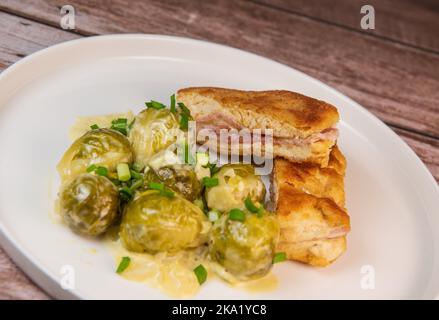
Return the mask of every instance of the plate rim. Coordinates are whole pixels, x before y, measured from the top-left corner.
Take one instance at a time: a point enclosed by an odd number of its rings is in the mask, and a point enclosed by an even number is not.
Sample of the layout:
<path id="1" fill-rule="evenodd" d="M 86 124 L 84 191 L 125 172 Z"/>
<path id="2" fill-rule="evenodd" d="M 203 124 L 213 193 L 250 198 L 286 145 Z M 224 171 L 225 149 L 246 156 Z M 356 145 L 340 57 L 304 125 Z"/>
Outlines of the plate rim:
<path id="1" fill-rule="evenodd" d="M 431 173 L 425 164 L 408 144 L 380 119 L 371 112 L 349 97 L 323 82 L 299 70 L 277 61 L 245 50 L 226 45 L 204 40 L 168 35 L 133 33 L 128 34 L 116 34 L 98 35 L 70 40 L 47 47 L 37 51 L 12 64 L 0 73 L 0 85 L 11 74 L 15 72 L 29 62 L 45 55 L 69 46 L 80 46 L 83 42 L 106 41 L 112 41 L 121 39 L 142 40 L 149 40 L 168 41 L 187 44 L 194 44 L 208 46 L 215 46 L 224 50 L 228 50 L 240 55 L 248 55 L 283 68 L 287 71 L 294 71 L 319 86 L 324 88 L 337 97 L 346 100 L 354 107 L 356 112 L 359 112 L 371 120 L 389 135 L 397 139 L 400 147 L 404 148 L 404 152 L 410 157 L 410 161 L 415 161 L 417 166 L 423 173 L 425 182 L 431 185 L 432 192 L 436 194 L 439 208 L 439 186 Z M 1 220 L 0 222 L 0 242 L 4 250 L 8 255 L 31 279 L 37 283 L 39 287 L 54 298 L 69 299 L 78 299 L 87 297 L 88 295 L 82 292 L 77 288 L 70 290 L 64 290 L 59 285 L 59 281 L 36 259 L 31 252 L 23 248 L 21 244 L 11 235 Z M 434 299 L 439 299 L 439 289 L 438 287 Z"/>

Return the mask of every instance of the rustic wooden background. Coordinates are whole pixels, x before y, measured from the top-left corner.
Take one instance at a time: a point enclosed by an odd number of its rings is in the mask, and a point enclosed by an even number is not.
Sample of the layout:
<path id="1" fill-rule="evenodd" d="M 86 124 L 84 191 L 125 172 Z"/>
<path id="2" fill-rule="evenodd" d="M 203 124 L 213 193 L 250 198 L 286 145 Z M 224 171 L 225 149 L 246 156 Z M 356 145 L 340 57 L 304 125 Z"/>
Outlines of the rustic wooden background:
<path id="1" fill-rule="evenodd" d="M 25 1 L 0 0 L 0 72 L 18 60 L 34 52 L 57 43 L 91 35 L 115 33 L 145 33 L 175 35 L 208 40 L 239 48 L 265 56 L 298 69 L 330 85 L 357 101 L 380 118 L 411 146 L 439 182 L 439 0 L 251 0 L 247 1 L 209 0 L 174 1 L 170 0 L 137 1 L 119 0 L 106 1 L 68 0 Z M 0 299 L 46 299 L 50 297 L 28 279 L 0 248 Z M 65 4 L 73 5 L 76 12 L 76 30 L 66 32 L 60 28 L 60 7 Z M 365 4 L 373 5 L 376 13 L 376 30 L 366 30 L 360 28 L 360 7 Z"/>

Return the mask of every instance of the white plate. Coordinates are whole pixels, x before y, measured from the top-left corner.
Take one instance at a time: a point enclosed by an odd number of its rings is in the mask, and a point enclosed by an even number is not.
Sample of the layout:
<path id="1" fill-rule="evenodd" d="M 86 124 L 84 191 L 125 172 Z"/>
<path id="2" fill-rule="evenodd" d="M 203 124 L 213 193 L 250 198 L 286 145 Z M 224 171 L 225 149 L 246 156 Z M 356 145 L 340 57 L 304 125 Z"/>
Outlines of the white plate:
<path id="1" fill-rule="evenodd" d="M 318 269 L 291 262 L 276 265 L 273 272 L 281 281 L 276 291 L 253 293 L 231 288 L 217 281 L 206 283 L 194 299 L 232 299 L 360 298 L 435 298 L 439 291 L 439 194 L 437 183 L 412 150 L 394 133 L 380 121 L 356 103 L 322 83 L 298 71 L 261 57 L 238 50 L 210 43 L 173 37 L 145 35 L 119 35 L 88 38 L 64 43 L 41 51 L 22 60 L 0 75 L 0 232 L 1 244 L 17 263 L 41 286 L 56 298 L 138 298 L 143 299 L 168 298 L 159 291 L 137 283 L 127 281 L 116 275 L 113 257 L 101 244 L 75 236 L 64 226 L 52 223 L 48 216 L 51 209 L 50 194 L 55 194 L 56 183 L 49 192 L 49 185 L 55 174 L 55 165 L 68 145 L 67 131 L 77 115 L 103 114 L 131 109 L 140 110 L 145 100 L 168 101 L 170 94 L 182 87 L 202 85 L 249 89 L 288 89 L 325 100 L 337 106 L 341 115 L 339 144 L 348 161 L 346 183 L 347 205 L 351 219 L 352 230 L 348 237 L 348 251 L 330 267 Z M 64 264 L 75 267 L 75 289 L 67 292 L 59 287 L 60 269 Z M 375 275 L 375 289 L 364 287 L 371 278 L 372 267 Z M 97 253 L 91 253 L 89 248 L 97 248 Z"/>

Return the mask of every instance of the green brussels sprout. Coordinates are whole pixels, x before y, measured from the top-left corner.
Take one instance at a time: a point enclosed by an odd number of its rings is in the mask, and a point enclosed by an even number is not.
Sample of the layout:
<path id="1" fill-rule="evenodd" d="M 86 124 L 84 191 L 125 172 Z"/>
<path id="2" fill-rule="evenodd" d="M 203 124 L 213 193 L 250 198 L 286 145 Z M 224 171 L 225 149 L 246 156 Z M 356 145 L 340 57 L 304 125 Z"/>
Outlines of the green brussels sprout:
<path id="1" fill-rule="evenodd" d="M 230 219 L 228 214 L 224 214 L 215 222 L 210 235 L 209 244 L 209 254 L 210 258 L 214 263 L 214 269 L 221 277 L 230 282 L 243 281 L 255 279 L 263 276 L 267 274 L 272 266 L 275 250 L 279 235 L 279 225 L 276 216 L 272 213 L 267 212 L 260 216 L 246 212 L 244 221 L 237 221 Z"/>
<path id="2" fill-rule="evenodd" d="M 187 165 L 172 165 L 170 166 L 166 166 L 159 168 L 155 171 L 151 168 L 146 172 L 145 177 L 146 185 L 150 182 L 162 182 L 167 187 L 178 193 L 186 199 L 192 202 L 197 198 L 198 198 L 201 192 L 201 187 L 200 183 L 197 178 L 196 174 L 191 166 Z"/>
<path id="3" fill-rule="evenodd" d="M 149 190 L 144 192 L 126 206 L 123 216 L 120 231 L 120 237 L 124 246 L 130 251 L 139 252 L 155 253 L 163 251 L 170 252 L 175 252 L 183 249 L 196 247 L 206 242 L 209 230 L 211 225 L 200 208 L 176 194 L 171 197 L 165 196 L 154 190 Z"/>
<path id="4" fill-rule="evenodd" d="M 255 169 L 249 164 L 228 164 L 221 167 L 221 169 L 212 177 L 218 179 L 218 185 L 210 188 L 206 188 L 206 198 L 207 204 L 210 209 L 215 209 L 223 212 L 228 211 L 234 208 L 244 209 L 244 200 L 249 196 L 253 202 L 263 202 L 265 197 L 265 187 L 260 176 L 255 175 Z"/>
<path id="5" fill-rule="evenodd" d="M 118 163 L 131 163 L 133 157 L 130 144 L 127 138 L 122 134 L 114 130 L 101 128 L 89 131 L 75 141 L 64 154 L 57 167 L 59 173 L 63 181 L 85 172 L 89 166 L 93 164 L 105 167 L 111 171 L 115 171 Z"/>
<path id="6" fill-rule="evenodd" d="M 80 234 L 91 236 L 96 236 L 101 234 L 106 231 L 116 218 L 118 210 L 118 190 L 110 180 L 101 176 L 86 173 L 77 176 L 65 184 L 61 189 L 59 197 L 60 212 L 64 221 L 71 229 Z"/>
<path id="7" fill-rule="evenodd" d="M 175 114 L 166 109 L 156 110 L 158 109 L 148 108 L 139 113 L 136 117 L 134 124 L 129 133 L 129 137 L 134 153 L 136 163 L 147 165 L 149 160 L 153 155 L 175 143 L 179 129 L 179 123 Z"/>

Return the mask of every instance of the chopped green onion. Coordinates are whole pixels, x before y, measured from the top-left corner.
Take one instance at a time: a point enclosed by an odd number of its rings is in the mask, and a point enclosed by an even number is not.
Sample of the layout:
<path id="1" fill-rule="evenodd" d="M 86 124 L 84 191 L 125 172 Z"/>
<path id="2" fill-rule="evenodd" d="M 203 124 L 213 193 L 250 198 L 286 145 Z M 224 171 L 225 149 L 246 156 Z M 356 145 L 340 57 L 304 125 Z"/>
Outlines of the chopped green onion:
<path id="1" fill-rule="evenodd" d="M 159 102 L 151 100 L 150 102 L 145 102 L 145 106 L 146 104 L 147 108 L 150 108 L 158 110 L 166 108 L 167 107 L 163 104 Z"/>
<path id="2" fill-rule="evenodd" d="M 122 124 L 127 124 L 128 120 L 127 118 L 120 118 L 112 120 L 112 124 L 119 126 L 124 125 Z"/>
<path id="3" fill-rule="evenodd" d="M 160 194 L 169 198 L 175 197 L 173 196 L 175 195 L 173 191 L 168 190 L 164 190 L 160 192 Z"/>
<path id="4" fill-rule="evenodd" d="M 142 172 L 145 166 L 142 164 L 138 163 L 134 163 L 132 166 L 133 170 L 137 171 L 138 172 Z"/>
<path id="5" fill-rule="evenodd" d="M 212 176 L 220 170 L 220 169 L 216 164 L 212 163 L 209 163 L 206 165 L 202 167 L 209 168 L 210 172 Z"/>
<path id="6" fill-rule="evenodd" d="M 203 177 L 202 182 L 202 184 L 206 187 L 212 187 L 217 186 L 219 185 L 219 181 L 218 178 Z"/>
<path id="7" fill-rule="evenodd" d="M 155 190 L 163 191 L 164 189 L 165 188 L 163 183 L 149 182 L 148 187 L 149 188 Z"/>
<path id="8" fill-rule="evenodd" d="M 219 212 L 215 210 L 210 210 L 212 211 L 209 211 L 207 215 L 208 215 L 208 217 L 209 221 L 213 222 L 219 219 Z"/>
<path id="9" fill-rule="evenodd" d="M 201 285 L 206 281 L 207 277 L 207 271 L 203 265 L 201 264 L 200 264 L 193 270 L 195 274 L 200 285 Z"/>
<path id="10" fill-rule="evenodd" d="M 252 213 L 257 213 L 259 217 L 260 216 L 259 213 L 263 213 L 263 209 L 264 210 L 262 206 L 258 208 L 253 202 L 249 196 L 245 199 L 244 203 L 246 208 Z"/>
<path id="11" fill-rule="evenodd" d="M 117 166 L 117 171 L 118 179 L 121 181 L 125 182 L 130 180 L 131 179 L 131 175 L 129 167 L 127 163 L 119 163 Z"/>
<path id="12" fill-rule="evenodd" d="M 182 113 L 180 119 L 180 129 L 183 130 L 187 130 L 189 125 L 189 115 L 188 115 L 184 113 Z"/>
<path id="13" fill-rule="evenodd" d="M 174 113 L 176 112 L 176 105 L 175 98 L 175 94 L 173 94 L 170 99 L 171 99 L 170 111 Z"/>
<path id="14" fill-rule="evenodd" d="M 90 127 L 92 130 L 99 129 L 99 126 L 96 124 L 91 125 Z"/>
<path id="15" fill-rule="evenodd" d="M 229 218 L 230 220 L 239 221 L 243 222 L 245 219 L 245 213 L 241 210 L 236 208 L 231 210 L 230 210 L 229 214 Z"/>
<path id="16" fill-rule="evenodd" d="M 89 174 L 90 173 L 96 170 L 97 168 L 98 167 L 94 164 L 90 165 L 86 170 Z"/>
<path id="17" fill-rule="evenodd" d="M 133 191 L 134 191 L 143 186 L 143 179 L 138 179 L 140 180 L 133 180 L 132 185 L 131 183 L 130 190 Z"/>
<path id="18" fill-rule="evenodd" d="M 126 118 L 119 118 L 112 120 L 112 122 L 111 129 L 115 130 L 125 135 L 129 134 L 128 133 L 128 123 L 127 125 L 128 119 Z"/>
<path id="19" fill-rule="evenodd" d="M 123 187 L 119 189 L 119 193 L 122 199 L 126 201 L 128 201 L 132 199 L 133 195 L 133 191 L 129 188 L 127 186 L 123 186 Z"/>
<path id="20" fill-rule="evenodd" d="M 117 268 L 116 272 L 120 274 L 121 273 L 127 269 L 131 261 L 130 257 L 125 256 L 125 257 L 122 258 Z"/>
<path id="21" fill-rule="evenodd" d="M 189 118 L 190 114 L 190 110 L 186 107 L 184 103 L 180 102 L 178 102 L 178 106 L 179 106 L 183 113 L 184 114 L 186 114 Z"/>
<path id="22" fill-rule="evenodd" d="M 285 252 L 279 252 L 275 253 L 273 260 L 273 263 L 277 263 L 282 262 L 286 260 L 287 260 L 287 256 Z"/>
<path id="23" fill-rule="evenodd" d="M 108 169 L 104 167 L 100 166 L 96 168 L 95 171 L 96 174 L 102 176 L 108 176 Z"/>
<path id="24" fill-rule="evenodd" d="M 130 170 L 131 177 L 135 179 L 143 179 L 142 173 L 141 175 L 139 172 L 138 172 L 134 170 Z"/>

